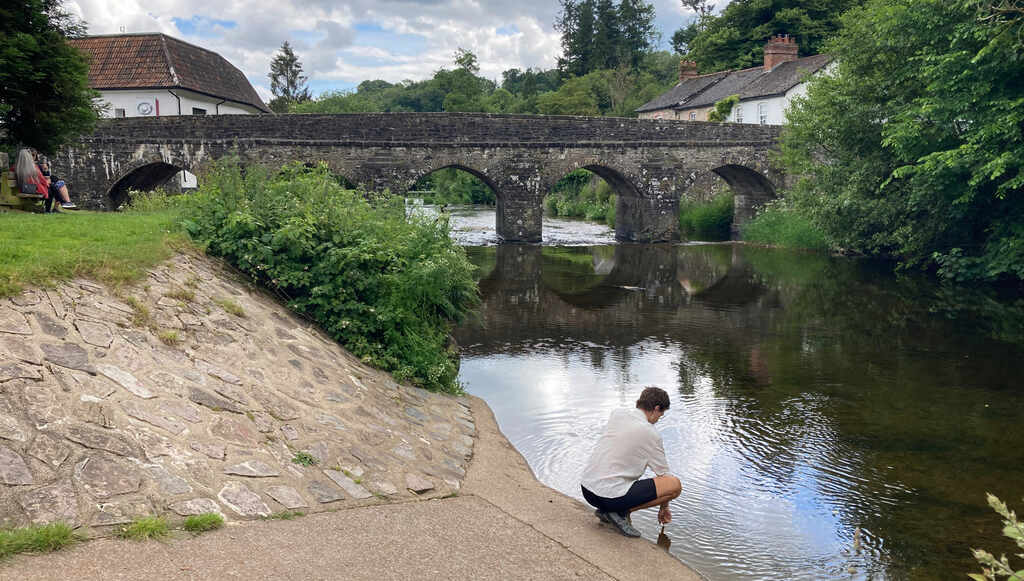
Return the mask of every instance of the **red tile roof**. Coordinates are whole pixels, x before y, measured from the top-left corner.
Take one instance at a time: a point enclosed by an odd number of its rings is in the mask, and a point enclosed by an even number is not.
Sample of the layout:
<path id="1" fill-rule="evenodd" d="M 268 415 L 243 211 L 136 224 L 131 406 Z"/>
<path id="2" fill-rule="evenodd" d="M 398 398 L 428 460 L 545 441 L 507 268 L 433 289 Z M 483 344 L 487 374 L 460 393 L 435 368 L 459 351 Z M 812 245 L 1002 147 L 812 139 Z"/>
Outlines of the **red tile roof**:
<path id="1" fill-rule="evenodd" d="M 270 112 L 242 72 L 217 53 L 159 33 L 90 36 L 68 40 L 71 44 L 85 53 L 90 59 L 89 84 L 92 89 L 181 88 L 252 106 L 266 113 Z"/>

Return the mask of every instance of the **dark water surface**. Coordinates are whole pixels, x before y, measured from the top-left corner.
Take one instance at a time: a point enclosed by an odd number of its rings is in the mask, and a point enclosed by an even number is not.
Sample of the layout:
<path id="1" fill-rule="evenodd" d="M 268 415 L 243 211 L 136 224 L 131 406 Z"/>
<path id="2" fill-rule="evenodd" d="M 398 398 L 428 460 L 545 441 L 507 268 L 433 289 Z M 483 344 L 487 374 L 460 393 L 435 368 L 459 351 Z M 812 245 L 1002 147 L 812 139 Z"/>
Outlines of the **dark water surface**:
<path id="1" fill-rule="evenodd" d="M 672 505 L 675 521 L 665 529 L 674 555 L 712 579 L 960 579 L 977 570 L 969 547 L 984 547 L 998 554 L 1015 549 L 1000 534 L 999 518 L 985 505 L 986 490 L 1018 507 L 1024 494 L 1024 393 L 1019 376 L 1024 348 L 1024 305 L 938 286 L 929 281 L 897 278 L 862 261 L 730 245 L 609 245 L 585 247 L 496 246 L 467 248 L 480 273 L 483 302 L 478 320 L 456 331 L 463 350 L 461 377 L 468 391 L 488 401 L 503 430 L 543 482 L 578 499 L 580 471 L 612 408 L 632 405 L 643 386 L 656 385 L 669 391 L 672 408 L 659 424 L 672 470 L 682 479 L 683 493 Z M 653 542 L 660 535 L 654 509 L 634 514 L 634 524 Z"/>

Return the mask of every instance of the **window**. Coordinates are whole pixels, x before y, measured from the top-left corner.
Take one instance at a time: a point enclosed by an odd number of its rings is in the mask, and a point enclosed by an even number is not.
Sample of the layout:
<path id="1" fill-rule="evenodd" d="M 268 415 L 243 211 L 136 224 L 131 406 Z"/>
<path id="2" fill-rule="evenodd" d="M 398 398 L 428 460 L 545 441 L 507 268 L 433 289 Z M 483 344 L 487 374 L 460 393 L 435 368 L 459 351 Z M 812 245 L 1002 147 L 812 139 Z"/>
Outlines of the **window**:
<path id="1" fill-rule="evenodd" d="M 742 104 L 737 104 L 735 108 L 735 112 L 734 121 L 737 123 L 743 123 L 743 108 Z"/>
<path id="2" fill-rule="evenodd" d="M 757 105 L 759 123 L 762 125 L 767 124 L 767 107 L 766 103 L 762 102 Z"/>
<path id="3" fill-rule="evenodd" d="M 114 115 L 112 115 L 116 118 L 125 118 L 126 116 L 126 112 L 124 108 L 115 108 L 114 111 Z"/>
<path id="4" fill-rule="evenodd" d="M 697 114 L 695 111 L 691 111 L 689 115 L 689 120 L 694 121 L 697 119 Z"/>
<path id="5" fill-rule="evenodd" d="M 192 109 L 192 115 L 206 115 L 207 112 L 206 109 L 194 107 Z"/>

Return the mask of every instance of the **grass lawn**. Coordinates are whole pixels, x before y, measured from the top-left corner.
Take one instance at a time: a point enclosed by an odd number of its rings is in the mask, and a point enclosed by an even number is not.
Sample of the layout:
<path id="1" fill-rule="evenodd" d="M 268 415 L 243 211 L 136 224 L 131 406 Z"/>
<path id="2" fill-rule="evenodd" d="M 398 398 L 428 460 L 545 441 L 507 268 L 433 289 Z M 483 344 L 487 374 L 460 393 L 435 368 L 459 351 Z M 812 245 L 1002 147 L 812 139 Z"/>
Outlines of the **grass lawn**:
<path id="1" fill-rule="evenodd" d="M 114 286 L 139 279 L 150 267 L 170 257 L 175 250 L 189 246 L 188 237 L 175 226 L 177 212 L 170 210 L 154 212 L 65 212 L 58 214 L 37 214 L 17 212 L 0 213 L 0 297 L 16 294 L 25 286 L 49 286 L 59 281 L 77 277 L 83 277 Z"/>

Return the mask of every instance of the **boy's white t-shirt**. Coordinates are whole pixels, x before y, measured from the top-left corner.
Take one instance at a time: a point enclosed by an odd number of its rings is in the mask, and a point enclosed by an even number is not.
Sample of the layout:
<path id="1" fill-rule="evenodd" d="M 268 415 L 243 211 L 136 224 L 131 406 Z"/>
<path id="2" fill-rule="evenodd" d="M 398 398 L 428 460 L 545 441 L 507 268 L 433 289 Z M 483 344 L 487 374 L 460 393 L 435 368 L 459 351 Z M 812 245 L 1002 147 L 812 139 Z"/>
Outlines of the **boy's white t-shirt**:
<path id="1" fill-rule="evenodd" d="M 658 476 L 668 475 L 669 471 L 661 437 L 647 418 L 643 410 L 637 408 L 629 409 L 623 408 L 612 411 L 604 433 L 597 443 L 583 472 L 581 484 L 594 494 L 607 498 L 615 498 L 625 495 L 634 482 L 640 478 L 648 466 Z"/>

